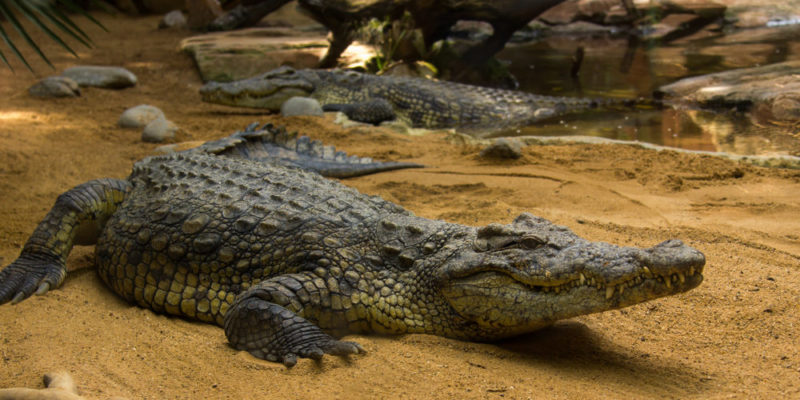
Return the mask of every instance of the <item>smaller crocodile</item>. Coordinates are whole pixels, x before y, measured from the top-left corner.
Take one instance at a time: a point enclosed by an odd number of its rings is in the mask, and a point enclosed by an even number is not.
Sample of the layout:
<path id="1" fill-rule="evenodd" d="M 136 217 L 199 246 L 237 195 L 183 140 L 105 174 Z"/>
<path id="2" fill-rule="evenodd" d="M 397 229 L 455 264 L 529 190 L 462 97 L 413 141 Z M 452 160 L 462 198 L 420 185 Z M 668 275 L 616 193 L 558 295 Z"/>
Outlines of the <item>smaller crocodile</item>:
<path id="1" fill-rule="evenodd" d="M 408 162 L 376 161 L 369 157 L 351 156 L 342 151 L 337 151 L 334 146 L 325 145 L 319 140 L 313 140 L 306 136 L 298 136 L 297 132 L 288 132 L 284 127 L 277 127 L 269 123 L 260 128 L 257 122 L 246 126 L 245 131 L 238 131 L 231 135 L 218 140 L 207 142 L 196 148 L 190 149 L 184 153 L 205 153 L 267 163 L 278 163 L 285 166 L 296 167 L 318 173 L 322 176 L 336 178 L 347 178 L 406 168 L 420 168 L 424 165 Z"/>
<path id="2" fill-rule="evenodd" d="M 563 114 L 579 112 L 603 106 L 630 105 L 636 101 L 628 100 L 545 96 L 516 91 L 490 88 L 444 81 L 435 81 L 419 78 L 370 75 L 348 70 L 294 69 L 285 66 L 251 78 L 227 83 L 209 82 L 200 89 L 203 101 L 232 106 L 262 108 L 277 112 L 285 100 L 295 96 L 311 97 L 321 102 L 325 111 L 342 111 L 353 120 L 375 124 L 397 118 L 414 128 L 441 129 L 455 128 L 459 131 L 479 136 L 498 131 L 511 129 Z"/>

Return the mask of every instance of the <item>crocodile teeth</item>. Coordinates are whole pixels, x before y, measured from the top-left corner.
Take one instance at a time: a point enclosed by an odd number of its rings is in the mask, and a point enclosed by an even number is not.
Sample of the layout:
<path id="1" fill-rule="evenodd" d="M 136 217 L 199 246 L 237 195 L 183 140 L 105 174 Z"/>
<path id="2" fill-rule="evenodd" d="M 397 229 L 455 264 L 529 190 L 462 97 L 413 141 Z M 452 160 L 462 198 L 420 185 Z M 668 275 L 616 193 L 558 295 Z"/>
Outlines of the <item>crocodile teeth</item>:
<path id="1" fill-rule="evenodd" d="M 664 280 L 666 287 L 671 289 L 671 282 L 669 277 L 665 277 Z"/>
<path id="2" fill-rule="evenodd" d="M 682 284 L 685 283 L 685 276 L 681 273 L 677 273 L 678 278 L 679 280 Z"/>
<path id="3" fill-rule="evenodd" d="M 613 286 L 608 286 L 606 289 L 605 297 L 606 299 L 610 299 L 612 297 L 615 290 Z"/>
<path id="4" fill-rule="evenodd" d="M 695 269 L 694 267 L 690 267 L 689 275 L 692 276 L 695 274 Z"/>
<path id="5" fill-rule="evenodd" d="M 619 294 L 622 295 L 624 290 L 625 285 L 619 285 Z"/>
<path id="6" fill-rule="evenodd" d="M 648 276 L 652 276 L 652 274 L 649 268 L 645 266 L 644 268 L 643 266 L 643 269 L 644 273 Z"/>
<path id="7" fill-rule="evenodd" d="M 586 278 L 583 273 L 579 274 L 580 282 L 581 286 L 582 285 L 586 282 Z"/>

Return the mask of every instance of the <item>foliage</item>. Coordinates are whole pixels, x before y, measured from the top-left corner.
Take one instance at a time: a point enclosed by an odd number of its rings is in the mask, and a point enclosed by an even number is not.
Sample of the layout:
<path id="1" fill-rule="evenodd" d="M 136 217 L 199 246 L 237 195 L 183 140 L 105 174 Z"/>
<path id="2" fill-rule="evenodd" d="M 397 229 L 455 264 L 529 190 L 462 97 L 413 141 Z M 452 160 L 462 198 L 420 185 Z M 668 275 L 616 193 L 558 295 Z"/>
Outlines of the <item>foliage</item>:
<path id="1" fill-rule="evenodd" d="M 29 46 L 53 69 L 53 65 L 44 53 L 30 36 L 25 28 L 18 19 L 17 12 L 26 18 L 53 40 L 72 54 L 77 57 L 75 52 L 59 35 L 65 35 L 71 37 L 87 47 L 91 47 L 92 43 L 88 35 L 75 24 L 70 17 L 65 14 L 64 10 L 81 14 L 106 31 L 104 26 L 71 0 L 0 0 L 0 16 L 8 22 L 19 34 L 25 42 Z M 15 43 L 9 36 L 4 25 L 0 22 L 0 37 L 14 55 L 31 71 L 34 71 Z M 0 48 L 0 58 L 6 66 L 13 70 L 4 52 Z M 99 4 L 98 0 L 90 0 L 95 4 Z M 59 32 L 55 32 L 51 27 L 55 27 Z M 49 22 L 50 26 L 44 22 Z"/>
<path id="2" fill-rule="evenodd" d="M 425 41 L 421 29 L 417 28 L 413 18 L 409 12 L 405 12 L 402 18 L 393 20 L 389 16 L 383 20 L 371 19 L 366 25 L 361 28 L 361 35 L 364 41 L 375 48 L 376 56 L 368 62 L 367 68 L 377 74 L 383 73 L 399 62 L 404 62 L 410 66 L 426 68 L 435 75 L 436 69 L 428 60 L 432 59 L 436 53 L 440 51 L 441 43 L 437 42 L 430 49 L 426 48 Z"/>

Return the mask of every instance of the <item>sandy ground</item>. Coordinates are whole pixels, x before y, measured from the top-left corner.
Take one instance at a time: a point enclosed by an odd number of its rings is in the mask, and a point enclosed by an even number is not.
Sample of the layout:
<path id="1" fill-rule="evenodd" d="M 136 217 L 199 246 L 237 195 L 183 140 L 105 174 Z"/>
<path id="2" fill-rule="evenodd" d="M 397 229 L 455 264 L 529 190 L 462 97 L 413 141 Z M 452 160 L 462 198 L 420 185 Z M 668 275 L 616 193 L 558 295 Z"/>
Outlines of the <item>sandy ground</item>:
<path id="1" fill-rule="evenodd" d="M 120 92 L 86 88 L 79 99 L 35 100 L 25 92 L 37 79 L 18 64 L 16 74 L 0 69 L 0 266 L 10 263 L 58 194 L 81 182 L 100 177 L 126 177 L 134 161 L 152 152 L 157 145 L 141 143 L 139 131 L 117 128 L 116 120 L 125 108 L 144 103 L 156 105 L 181 127 L 176 142 L 220 138 L 255 120 L 283 124 L 353 153 L 377 158 L 421 162 L 430 168 L 395 172 L 348 180 L 346 184 L 396 202 L 423 216 L 467 224 L 506 223 L 525 210 L 570 227 L 584 238 L 645 247 L 677 237 L 706 253 L 705 282 L 692 292 L 621 310 L 578 318 L 520 338 L 492 344 L 477 344 L 424 335 L 347 337 L 362 344 L 369 353 L 346 360 L 330 357 L 319 363 L 303 360 L 291 370 L 230 349 L 220 328 L 163 316 L 126 304 L 103 285 L 92 269 L 92 248 L 76 248 L 69 260 L 70 272 L 62 288 L 13 306 L 0 306 L 0 387 L 41 387 L 41 374 L 51 370 L 71 371 L 83 395 L 93 398 L 329 398 L 800 398 L 800 171 L 763 169 L 710 158 L 612 145 L 527 146 L 523 160 L 491 163 L 478 157 L 478 147 L 455 143 L 443 133 L 410 138 L 379 129 L 343 129 L 321 118 L 284 118 L 201 103 L 196 90 L 202 85 L 188 57 L 176 51 L 179 40 L 187 33 L 156 31 L 157 18 L 101 17 L 111 31 L 110 35 L 88 26 L 98 45 L 94 50 L 81 49 L 78 61 L 44 40 L 58 71 L 77 63 L 125 66 L 139 77 L 140 85 Z M 36 69 L 45 76 L 48 67 L 36 60 Z"/>

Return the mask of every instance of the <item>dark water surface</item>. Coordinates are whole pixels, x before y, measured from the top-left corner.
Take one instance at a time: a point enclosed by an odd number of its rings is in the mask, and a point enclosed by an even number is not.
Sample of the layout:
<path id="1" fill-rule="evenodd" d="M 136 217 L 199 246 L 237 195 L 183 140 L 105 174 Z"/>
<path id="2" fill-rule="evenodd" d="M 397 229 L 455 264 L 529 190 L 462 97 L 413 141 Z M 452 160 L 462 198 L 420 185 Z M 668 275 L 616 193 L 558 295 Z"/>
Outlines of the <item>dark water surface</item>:
<path id="1" fill-rule="evenodd" d="M 800 59 L 800 24 L 780 27 L 751 29 L 727 33 L 703 31 L 692 36 L 668 44 L 656 45 L 621 37 L 607 35 L 590 37 L 554 36 L 524 44 L 511 44 L 497 57 L 510 62 L 509 69 L 519 80 L 520 90 L 546 95 L 623 98 L 650 97 L 658 87 L 686 77 Z M 544 136 L 579 135 L 638 141 L 695 150 L 718 151 L 750 155 L 800 155 L 800 137 L 797 126 L 786 127 L 753 122 L 748 113 L 719 113 L 697 110 L 680 110 L 667 107 L 661 109 L 638 109 L 602 110 L 566 117 L 561 120 L 520 129 L 512 134 Z M 576 78 L 570 73 L 578 47 L 584 48 L 584 56 Z"/>

